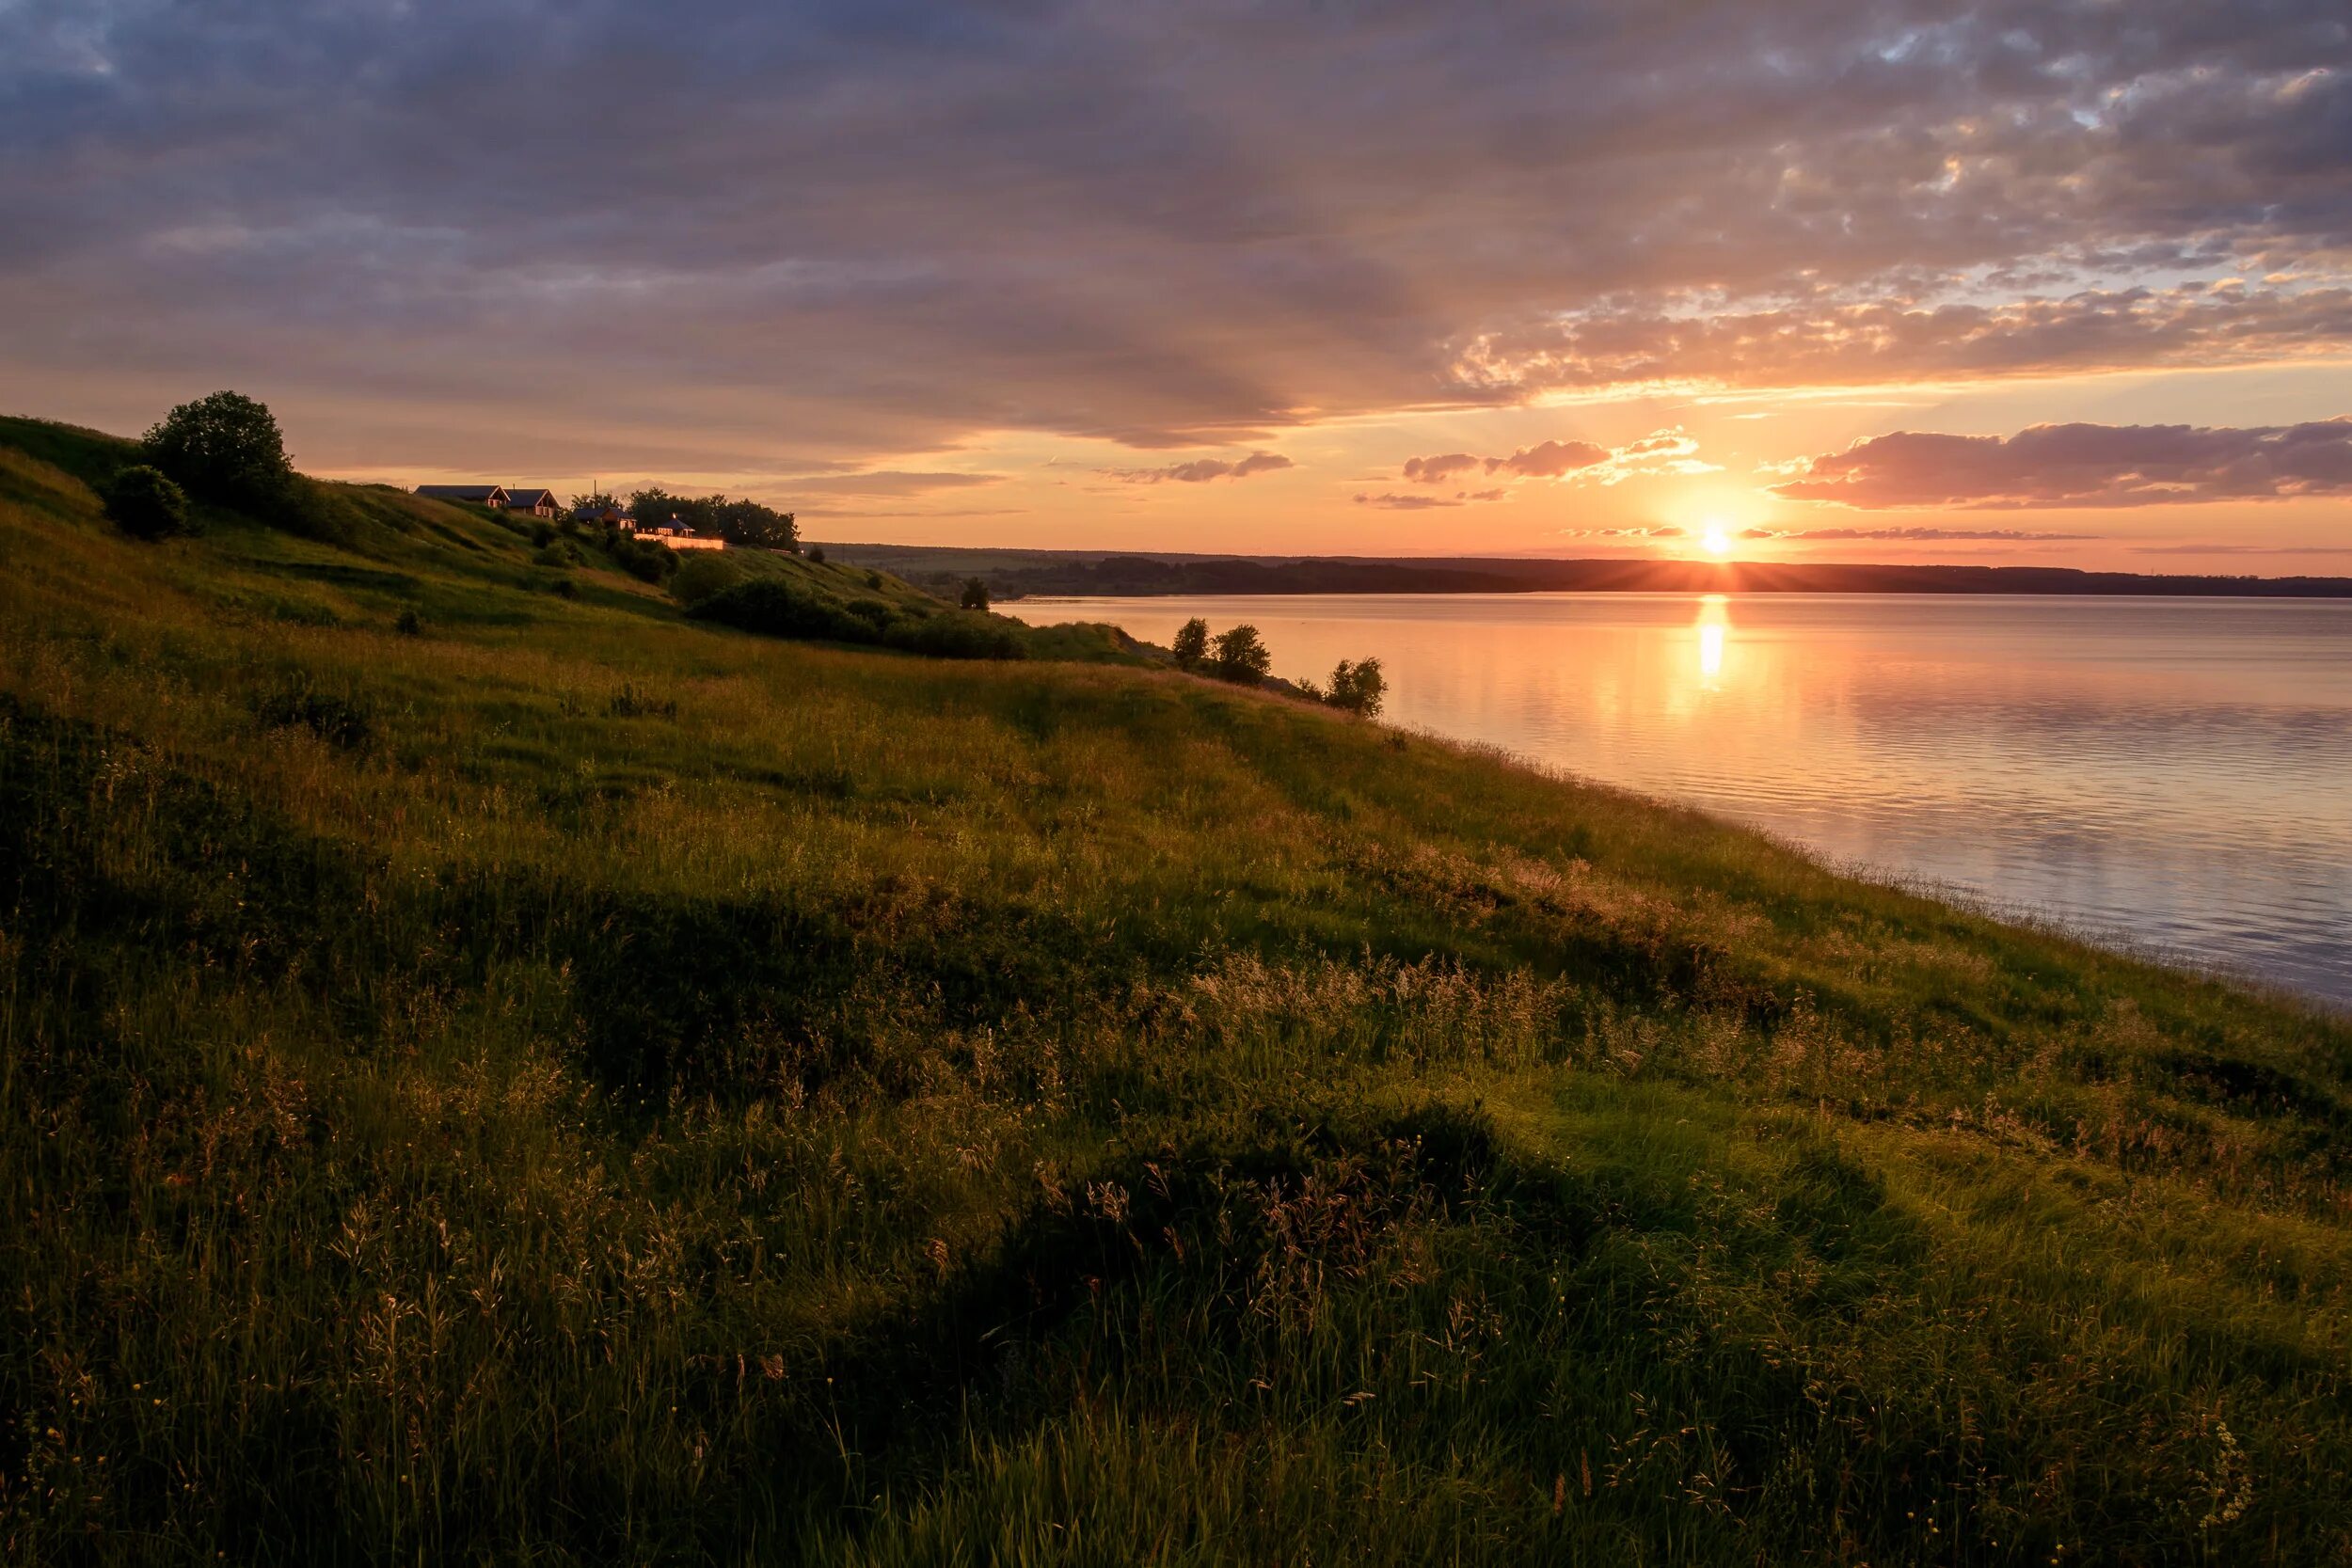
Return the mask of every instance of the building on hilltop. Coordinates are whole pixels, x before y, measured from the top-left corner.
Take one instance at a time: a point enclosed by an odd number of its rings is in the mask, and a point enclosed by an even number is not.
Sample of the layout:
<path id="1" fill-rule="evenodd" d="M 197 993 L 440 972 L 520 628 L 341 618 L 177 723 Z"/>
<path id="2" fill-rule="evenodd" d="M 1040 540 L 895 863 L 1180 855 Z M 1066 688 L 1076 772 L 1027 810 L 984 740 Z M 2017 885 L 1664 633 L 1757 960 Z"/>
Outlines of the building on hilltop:
<path id="1" fill-rule="evenodd" d="M 508 493 L 503 486 L 476 484 L 442 485 L 418 485 L 412 493 L 421 498 L 500 509 L 508 505 Z"/>
<path id="2" fill-rule="evenodd" d="M 453 485 L 419 485 L 411 492 L 418 497 L 498 510 L 510 510 L 549 519 L 562 515 L 563 508 L 552 491 L 537 486 L 485 484 L 460 484 Z"/>
<path id="3" fill-rule="evenodd" d="M 639 539 L 681 550 L 723 550 L 728 546 L 724 537 L 699 534 L 691 528 L 681 525 L 674 514 L 667 523 L 655 527 L 637 520 L 625 521 L 621 526 Z"/>

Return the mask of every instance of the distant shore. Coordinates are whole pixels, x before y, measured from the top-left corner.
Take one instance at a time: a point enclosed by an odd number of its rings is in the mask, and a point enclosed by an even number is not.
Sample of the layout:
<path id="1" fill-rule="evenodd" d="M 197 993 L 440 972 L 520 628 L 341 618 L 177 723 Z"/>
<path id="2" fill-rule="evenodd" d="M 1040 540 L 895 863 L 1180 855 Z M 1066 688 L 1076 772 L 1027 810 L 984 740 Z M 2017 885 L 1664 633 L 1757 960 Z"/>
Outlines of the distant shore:
<path id="1" fill-rule="evenodd" d="M 928 588 L 979 576 L 997 600 L 1041 595 L 1128 596 L 1195 594 L 1443 594 L 1563 592 L 1829 593 L 2320 598 L 2352 598 L 2352 578 L 2137 574 L 2058 567 L 1505 558 L 1258 557 L 979 548 L 830 542 L 823 546 L 835 560 L 887 570 Z"/>

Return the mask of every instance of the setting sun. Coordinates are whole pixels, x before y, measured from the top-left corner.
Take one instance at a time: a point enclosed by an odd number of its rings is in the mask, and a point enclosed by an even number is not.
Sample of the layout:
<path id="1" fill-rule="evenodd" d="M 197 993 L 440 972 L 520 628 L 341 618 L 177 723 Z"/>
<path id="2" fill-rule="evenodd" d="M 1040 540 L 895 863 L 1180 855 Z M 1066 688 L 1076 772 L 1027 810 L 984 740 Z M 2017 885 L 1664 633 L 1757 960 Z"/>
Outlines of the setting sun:
<path id="1" fill-rule="evenodd" d="M 1717 556 L 1728 555 L 1734 542 L 1727 528 L 1718 521 L 1710 519 L 1701 531 L 1700 543 L 1708 553 Z"/>

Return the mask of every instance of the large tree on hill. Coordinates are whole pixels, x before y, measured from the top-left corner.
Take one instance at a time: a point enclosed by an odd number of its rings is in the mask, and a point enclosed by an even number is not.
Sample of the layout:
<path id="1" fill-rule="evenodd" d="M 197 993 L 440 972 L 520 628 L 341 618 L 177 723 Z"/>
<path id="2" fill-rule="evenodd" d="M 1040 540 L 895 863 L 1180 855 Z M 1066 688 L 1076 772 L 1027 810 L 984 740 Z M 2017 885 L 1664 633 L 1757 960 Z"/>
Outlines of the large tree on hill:
<path id="1" fill-rule="evenodd" d="M 143 439 L 149 461 L 200 499 L 265 515 L 287 506 L 295 482 L 277 421 L 264 404 L 229 389 L 174 407 Z"/>
<path id="2" fill-rule="evenodd" d="M 1171 646 L 1176 664 L 1186 670 L 1195 670 L 1204 663 L 1208 656 L 1209 631 L 1206 621 L 1198 617 L 1188 620 L 1176 633 Z"/>

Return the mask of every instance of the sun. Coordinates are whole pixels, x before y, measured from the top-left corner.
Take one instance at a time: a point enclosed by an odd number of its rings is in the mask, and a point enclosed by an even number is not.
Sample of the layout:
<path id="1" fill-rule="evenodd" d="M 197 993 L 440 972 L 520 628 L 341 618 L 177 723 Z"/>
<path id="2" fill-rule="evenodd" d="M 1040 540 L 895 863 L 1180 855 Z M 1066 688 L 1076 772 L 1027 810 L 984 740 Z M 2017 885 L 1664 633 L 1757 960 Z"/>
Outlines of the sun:
<path id="1" fill-rule="evenodd" d="M 1733 539 L 1728 528 L 1718 520 L 1709 518 L 1702 528 L 1699 542 L 1707 552 L 1717 557 L 1726 556 L 1733 547 Z"/>

